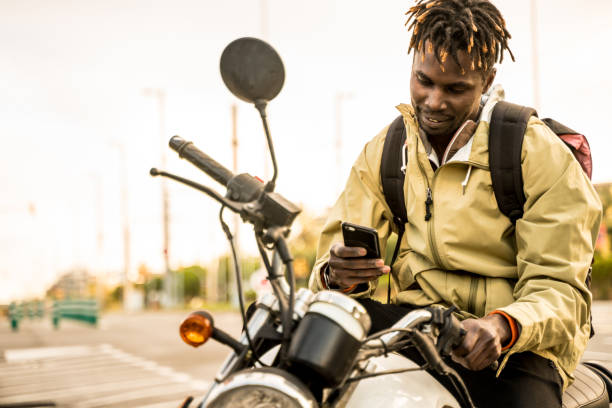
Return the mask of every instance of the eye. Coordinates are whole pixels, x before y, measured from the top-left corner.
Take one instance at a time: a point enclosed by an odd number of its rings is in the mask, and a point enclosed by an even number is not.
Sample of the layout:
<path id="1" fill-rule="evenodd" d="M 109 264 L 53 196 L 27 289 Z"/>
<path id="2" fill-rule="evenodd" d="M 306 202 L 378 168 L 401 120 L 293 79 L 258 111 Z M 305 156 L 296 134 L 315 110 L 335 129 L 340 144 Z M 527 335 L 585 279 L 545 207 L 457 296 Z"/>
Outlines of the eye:
<path id="1" fill-rule="evenodd" d="M 419 75 L 418 74 L 417 79 L 422 85 L 427 86 L 432 85 L 432 83 L 430 79 L 421 75 Z"/>
<path id="2" fill-rule="evenodd" d="M 467 89 L 467 88 L 463 86 L 453 86 L 448 89 L 450 93 L 459 94 L 463 93 L 468 90 Z"/>

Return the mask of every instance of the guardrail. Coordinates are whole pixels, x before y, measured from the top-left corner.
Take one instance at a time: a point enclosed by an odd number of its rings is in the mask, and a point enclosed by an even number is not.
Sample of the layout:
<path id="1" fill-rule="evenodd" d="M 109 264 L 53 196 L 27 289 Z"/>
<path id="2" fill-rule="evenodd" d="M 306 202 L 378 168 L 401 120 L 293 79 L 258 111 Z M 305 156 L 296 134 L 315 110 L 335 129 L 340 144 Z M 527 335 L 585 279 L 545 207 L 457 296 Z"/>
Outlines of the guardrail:
<path id="1" fill-rule="evenodd" d="M 94 299 L 83 299 L 79 300 L 68 300 L 54 301 L 52 312 L 52 321 L 54 328 L 58 329 L 61 319 L 70 319 L 79 321 L 94 325 L 97 325 L 99 317 L 99 307 L 98 302 Z"/>
<path id="2" fill-rule="evenodd" d="M 34 319 L 35 318 L 43 318 L 45 309 L 43 301 L 31 301 L 29 302 L 23 302 L 19 304 L 15 302 L 11 303 L 8 308 L 8 315 L 11 325 L 12 331 L 17 331 L 21 322 L 24 318 Z"/>

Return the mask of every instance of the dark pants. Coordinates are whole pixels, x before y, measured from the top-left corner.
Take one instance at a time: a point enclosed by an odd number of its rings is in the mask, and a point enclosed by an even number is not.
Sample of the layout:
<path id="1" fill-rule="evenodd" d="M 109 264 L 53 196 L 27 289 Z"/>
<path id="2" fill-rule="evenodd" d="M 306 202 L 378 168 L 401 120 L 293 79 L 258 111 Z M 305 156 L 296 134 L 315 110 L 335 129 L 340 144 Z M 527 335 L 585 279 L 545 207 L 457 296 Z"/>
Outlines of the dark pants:
<path id="1" fill-rule="evenodd" d="M 495 407 L 516 407 L 527 408 L 531 407 L 544 408 L 553 407 L 557 408 L 561 407 L 561 399 L 562 381 L 559 374 L 551 361 L 530 352 L 512 354 L 498 379 L 495 371 L 488 368 L 480 371 L 471 371 L 456 363 L 449 358 L 445 360 L 448 365 L 457 371 L 462 378 L 469 391 L 475 406 L 480 408 Z M 382 304 L 370 299 L 358 299 L 368 312 L 372 321 L 371 334 L 391 326 L 413 308 L 406 306 Z M 442 383 L 453 392 L 447 379 L 431 373 Z M 406 355 L 414 360 L 418 360 L 407 351 Z M 422 360 L 416 362 L 422 364 Z"/>

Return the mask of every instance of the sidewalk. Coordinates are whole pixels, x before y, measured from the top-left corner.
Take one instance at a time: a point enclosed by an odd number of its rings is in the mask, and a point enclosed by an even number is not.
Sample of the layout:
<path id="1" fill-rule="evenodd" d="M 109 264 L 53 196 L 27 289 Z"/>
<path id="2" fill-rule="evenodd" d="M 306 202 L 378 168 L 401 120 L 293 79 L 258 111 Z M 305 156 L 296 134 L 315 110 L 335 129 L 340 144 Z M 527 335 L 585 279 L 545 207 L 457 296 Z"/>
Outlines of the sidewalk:
<path id="1" fill-rule="evenodd" d="M 10 321 L 5 318 L 0 320 L 0 361 L 4 361 L 4 350 L 11 349 L 39 347 L 44 346 L 43 333 L 53 330 L 50 318 L 34 319 L 23 319 L 20 323 L 18 331 L 13 331 L 10 326 Z"/>

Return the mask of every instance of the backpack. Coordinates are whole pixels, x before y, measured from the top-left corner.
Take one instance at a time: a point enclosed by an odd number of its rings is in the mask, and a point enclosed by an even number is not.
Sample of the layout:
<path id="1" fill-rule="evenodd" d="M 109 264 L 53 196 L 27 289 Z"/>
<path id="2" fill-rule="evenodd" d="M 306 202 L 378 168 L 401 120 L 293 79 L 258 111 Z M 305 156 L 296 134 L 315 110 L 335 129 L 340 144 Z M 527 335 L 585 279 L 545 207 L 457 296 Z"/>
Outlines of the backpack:
<path id="1" fill-rule="evenodd" d="M 522 142 L 529 118 L 538 114 L 534 109 L 514 104 L 501 100 L 494 107 L 490 123 L 489 138 L 489 164 L 494 194 L 500 210 L 514 224 L 522 217 L 525 200 L 521 164 Z M 403 187 L 405 175 L 404 170 L 407 159 L 401 156 L 407 135 L 401 114 L 393 121 L 388 130 L 383 148 L 380 172 L 384 197 L 393 214 L 393 221 L 398 229 L 398 236 L 391 262 L 392 266 L 397 257 L 407 218 Z M 542 120 L 570 149 L 590 180 L 592 173 L 592 161 L 590 148 L 586 137 L 552 119 L 547 118 Z M 390 303 L 391 276 L 390 276 L 386 302 Z M 590 290 L 591 270 L 587 276 L 587 285 Z M 401 169 L 398 163 L 404 163 Z"/>

